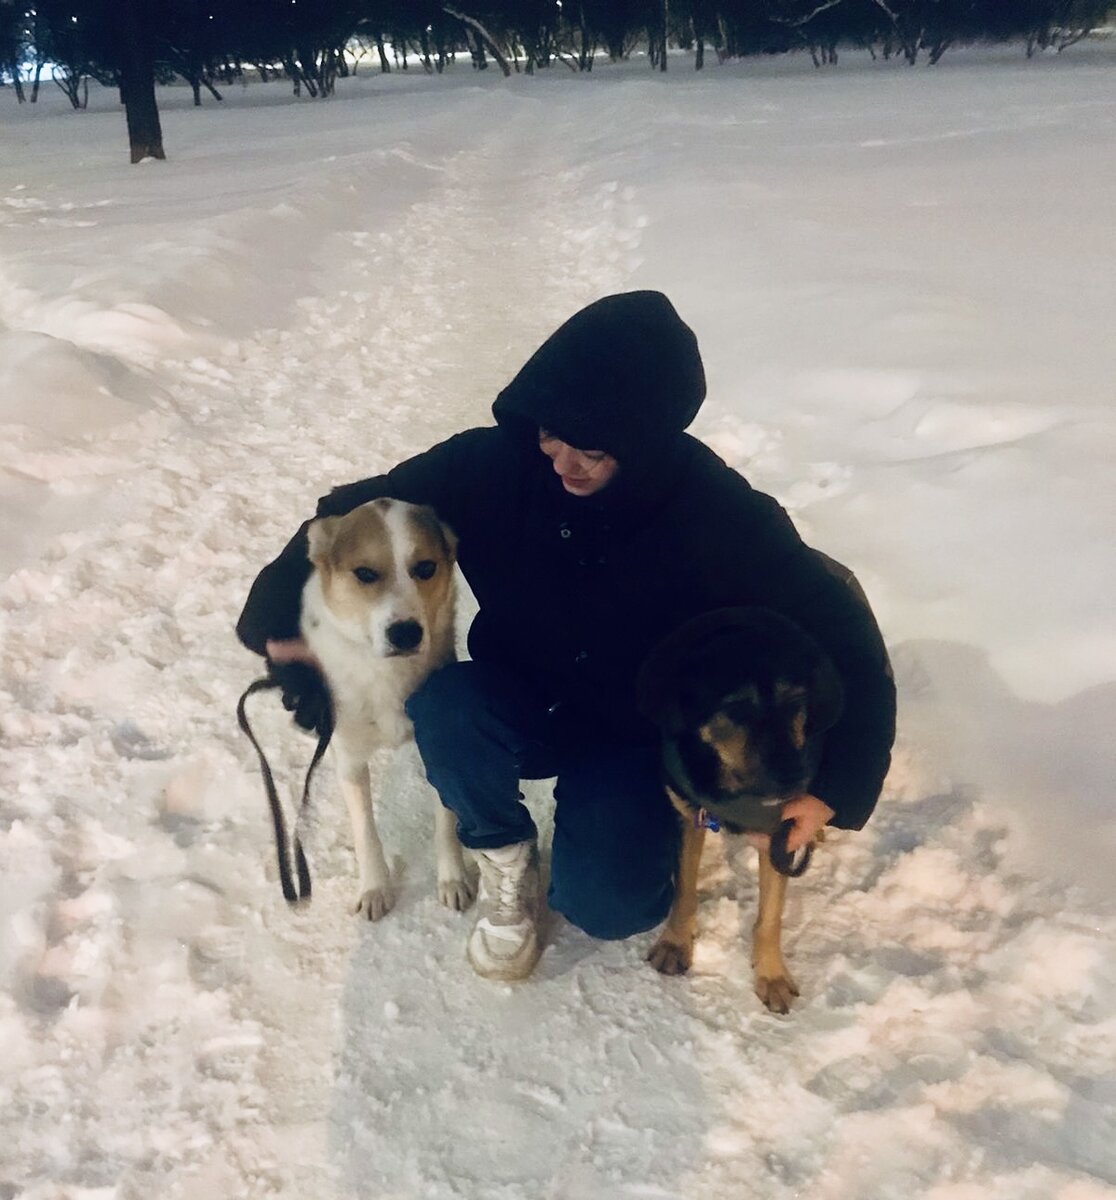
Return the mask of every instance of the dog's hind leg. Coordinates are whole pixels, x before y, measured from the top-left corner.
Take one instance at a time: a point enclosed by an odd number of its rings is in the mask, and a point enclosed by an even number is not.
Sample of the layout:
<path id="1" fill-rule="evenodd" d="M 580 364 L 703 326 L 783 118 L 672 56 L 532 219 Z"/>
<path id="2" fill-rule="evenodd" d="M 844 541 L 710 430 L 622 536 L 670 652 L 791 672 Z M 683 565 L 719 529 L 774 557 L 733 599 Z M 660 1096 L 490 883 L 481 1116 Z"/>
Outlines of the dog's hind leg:
<path id="1" fill-rule="evenodd" d="M 691 967 L 696 926 L 698 870 L 704 844 L 705 827 L 695 827 L 692 819 L 682 816 L 682 833 L 674 900 L 664 929 L 647 955 L 647 960 L 661 973 L 672 975 L 685 973 Z"/>
<path id="2" fill-rule="evenodd" d="M 784 962 L 781 945 L 781 928 L 788 878 L 775 870 L 766 849 L 761 849 L 759 864 L 759 911 L 753 933 L 753 952 L 754 984 L 756 993 L 769 1010 L 786 1014 L 799 991 Z"/>
<path id="3" fill-rule="evenodd" d="M 475 890 L 467 875 L 461 847 L 456 831 L 456 816 L 445 807 L 435 793 L 435 848 L 437 875 L 437 889 L 439 902 L 446 907 L 462 912 L 471 905 L 475 897 Z"/>
<path id="4" fill-rule="evenodd" d="M 372 921 L 380 919 L 393 907 L 394 899 L 389 872 L 382 845 L 374 820 L 368 764 L 364 759 L 352 756 L 335 736 L 334 755 L 341 790 L 350 814 L 359 876 L 359 895 L 353 912 Z"/>

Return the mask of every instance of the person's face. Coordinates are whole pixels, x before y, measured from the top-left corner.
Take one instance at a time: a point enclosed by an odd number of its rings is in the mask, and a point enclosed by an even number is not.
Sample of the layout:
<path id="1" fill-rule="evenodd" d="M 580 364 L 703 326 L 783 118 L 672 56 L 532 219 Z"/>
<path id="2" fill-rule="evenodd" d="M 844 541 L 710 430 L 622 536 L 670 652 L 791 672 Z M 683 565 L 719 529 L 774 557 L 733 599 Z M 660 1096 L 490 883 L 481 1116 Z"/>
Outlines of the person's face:
<path id="1" fill-rule="evenodd" d="M 612 480 L 618 469 L 617 460 L 603 451 L 575 449 L 543 428 L 539 430 L 539 447 L 551 461 L 567 493 L 581 497 L 590 496 L 600 491 Z"/>

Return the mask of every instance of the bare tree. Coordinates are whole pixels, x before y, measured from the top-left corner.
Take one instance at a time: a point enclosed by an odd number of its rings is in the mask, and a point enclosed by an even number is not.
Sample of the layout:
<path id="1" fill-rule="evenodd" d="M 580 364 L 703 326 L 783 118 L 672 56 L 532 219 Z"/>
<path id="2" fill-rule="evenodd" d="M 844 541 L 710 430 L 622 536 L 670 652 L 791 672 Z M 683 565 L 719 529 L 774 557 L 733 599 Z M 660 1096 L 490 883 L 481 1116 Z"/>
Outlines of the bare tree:
<path id="1" fill-rule="evenodd" d="M 772 12 L 770 18 L 773 23 L 787 27 L 808 49 L 815 67 L 837 64 L 838 27 L 831 24 L 824 26 L 815 19 L 842 4 L 844 0 L 823 0 L 810 7 L 809 11 L 793 13 Z M 793 4 L 792 8 L 802 7 Z"/>
<path id="2" fill-rule="evenodd" d="M 1037 50 L 1055 49 L 1059 53 L 1087 36 L 1103 23 L 1111 6 L 1108 0 L 1058 0 L 1042 6 L 1025 29 L 1026 48 L 1027 58 L 1032 57 Z"/>
<path id="3" fill-rule="evenodd" d="M 511 69 L 495 38 L 479 20 L 449 5 L 443 5 L 442 10 L 448 15 L 459 21 L 470 29 L 497 62 L 506 78 L 511 76 Z"/>
<path id="4" fill-rule="evenodd" d="M 19 104 L 23 104 L 26 98 L 24 92 L 22 76 L 22 64 L 25 58 L 27 33 L 23 5 L 17 5 L 14 0 L 0 0 L 0 82 L 6 72 L 10 79 Z"/>

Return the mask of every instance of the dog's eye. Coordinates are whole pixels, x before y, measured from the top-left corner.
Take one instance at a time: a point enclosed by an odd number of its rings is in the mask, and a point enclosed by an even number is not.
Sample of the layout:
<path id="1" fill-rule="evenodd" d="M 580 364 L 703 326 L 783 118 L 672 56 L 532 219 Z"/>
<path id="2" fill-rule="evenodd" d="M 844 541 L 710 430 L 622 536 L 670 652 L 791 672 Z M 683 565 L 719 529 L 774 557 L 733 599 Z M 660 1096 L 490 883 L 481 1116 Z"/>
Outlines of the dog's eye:
<path id="1" fill-rule="evenodd" d="M 423 580 L 428 580 L 433 577 L 437 569 L 437 565 L 435 561 L 431 560 L 421 560 L 412 567 L 411 573 L 416 579 Z"/>
<path id="2" fill-rule="evenodd" d="M 373 569 L 365 566 L 361 566 L 353 569 L 353 575 L 361 584 L 372 584 L 378 582 L 380 578 L 380 573 Z"/>

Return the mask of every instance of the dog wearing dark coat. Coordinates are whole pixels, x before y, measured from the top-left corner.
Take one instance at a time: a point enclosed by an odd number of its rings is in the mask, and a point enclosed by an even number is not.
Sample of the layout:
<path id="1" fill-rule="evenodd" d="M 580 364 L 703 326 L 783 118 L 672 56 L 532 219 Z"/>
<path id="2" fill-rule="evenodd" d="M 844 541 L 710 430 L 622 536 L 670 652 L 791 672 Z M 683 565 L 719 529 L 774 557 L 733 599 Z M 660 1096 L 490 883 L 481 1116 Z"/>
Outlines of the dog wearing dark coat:
<path id="1" fill-rule="evenodd" d="M 647 958 L 663 974 L 682 974 L 690 968 L 695 936 L 698 870 L 707 828 L 737 834 L 777 834 L 783 805 L 794 797 L 808 792 L 821 755 L 825 732 L 838 721 L 843 704 L 840 680 L 829 658 L 802 628 L 776 613 L 762 608 L 726 608 L 702 615 L 685 623 L 656 647 L 646 659 L 637 686 L 641 710 L 661 730 L 666 791 L 681 820 L 681 841 L 674 902 L 664 928 Z M 772 1012 L 787 1013 L 798 989 L 785 964 L 780 942 L 788 869 L 776 870 L 769 847 L 760 850 L 759 914 L 754 927 L 752 957 L 757 995 Z"/>

